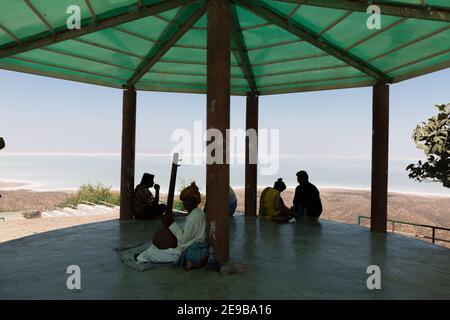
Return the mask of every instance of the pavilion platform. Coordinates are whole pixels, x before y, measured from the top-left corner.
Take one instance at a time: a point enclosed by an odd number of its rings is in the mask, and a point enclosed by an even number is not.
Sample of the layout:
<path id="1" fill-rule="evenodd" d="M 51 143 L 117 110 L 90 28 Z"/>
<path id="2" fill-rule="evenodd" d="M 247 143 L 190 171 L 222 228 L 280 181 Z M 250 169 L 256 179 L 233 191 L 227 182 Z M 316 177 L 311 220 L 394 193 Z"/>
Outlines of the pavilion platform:
<path id="1" fill-rule="evenodd" d="M 327 221 L 294 223 L 281 225 L 262 220 L 238 216 L 230 219 L 230 251 L 231 261 L 248 263 L 250 270 L 247 274 L 224 275 L 207 267 L 189 272 L 170 266 L 139 272 L 123 265 L 113 248 L 131 245 L 150 239 L 160 225 L 160 221 L 111 221 L 91 224 L 44 233 L 0 244 L 0 299 L 236 299 L 450 299 L 450 250 L 418 240 L 395 234 L 375 234 L 363 227 Z M 67 277 L 66 268 L 70 265 L 78 265 L 81 269 L 81 291 L 69 291 L 66 286 Z M 375 264 L 381 268 L 381 290 L 367 290 L 366 281 L 369 276 L 366 272 L 368 266 Z"/>

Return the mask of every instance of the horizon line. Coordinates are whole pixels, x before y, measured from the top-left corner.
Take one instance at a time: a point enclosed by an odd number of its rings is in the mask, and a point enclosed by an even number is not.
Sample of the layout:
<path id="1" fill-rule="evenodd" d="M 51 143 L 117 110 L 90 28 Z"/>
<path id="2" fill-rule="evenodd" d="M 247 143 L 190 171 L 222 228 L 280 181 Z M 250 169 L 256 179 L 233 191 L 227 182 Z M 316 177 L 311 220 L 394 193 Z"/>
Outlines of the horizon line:
<path id="1" fill-rule="evenodd" d="M 75 152 L 53 151 L 31 152 L 27 151 L 11 152 L 5 151 L 0 154 L 0 156 L 71 156 L 90 157 L 113 156 L 120 156 L 121 152 Z M 279 158 L 308 158 L 321 159 L 319 158 L 328 159 L 351 159 L 370 160 L 372 156 L 359 154 L 351 155 L 312 155 L 290 154 L 279 154 Z M 166 153 L 136 152 L 136 156 L 151 157 L 170 157 L 174 154 Z M 392 160 L 424 160 L 423 158 L 410 156 L 396 156 L 388 158 Z M 206 154 L 192 153 L 182 155 L 186 157 L 202 157 Z M 231 156 L 243 157 L 246 155 L 242 153 L 230 153 Z M 260 154 L 260 157 L 267 157 L 267 154 Z"/>

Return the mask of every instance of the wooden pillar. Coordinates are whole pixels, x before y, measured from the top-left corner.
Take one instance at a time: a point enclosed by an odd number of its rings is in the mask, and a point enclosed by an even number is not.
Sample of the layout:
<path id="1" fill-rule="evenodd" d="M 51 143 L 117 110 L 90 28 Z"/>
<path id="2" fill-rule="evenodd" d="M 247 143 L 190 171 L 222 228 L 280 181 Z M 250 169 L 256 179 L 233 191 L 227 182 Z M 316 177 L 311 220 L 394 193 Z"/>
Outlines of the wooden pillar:
<path id="1" fill-rule="evenodd" d="M 378 84 L 373 87 L 373 125 L 372 148 L 372 173 L 371 196 L 371 231 L 377 233 L 386 233 L 387 229 L 387 212 L 388 190 L 388 174 L 389 130 L 389 86 L 385 84 Z"/>
<path id="2" fill-rule="evenodd" d="M 123 93 L 123 105 L 122 128 L 122 140 L 121 163 L 121 177 L 120 200 L 120 220 L 128 220 L 133 218 L 133 200 L 134 186 L 135 164 L 135 147 L 136 125 L 136 91 L 132 90 L 125 90 Z"/>
<path id="3" fill-rule="evenodd" d="M 246 107 L 246 126 L 247 134 L 246 139 L 245 186 L 245 217 L 256 217 L 257 212 L 257 170 L 258 148 L 257 134 L 258 130 L 258 115 L 259 99 L 256 94 L 251 93 L 247 96 Z M 256 140 L 250 132 L 253 131 L 256 133 Z"/>
<path id="4" fill-rule="evenodd" d="M 227 130 L 230 126 L 230 62 L 231 58 L 230 37 L 230 0 L 209 0 L 207 6 L 207 14 L 208 18 L 207 31 L 207 130 L 215 129 L 222 134 L 223 144 L 218 144 L 216 138 L 208 142 L 209 146 L 218 145 L 223 154 L 219 159 L 217 152 L 207 153 L 206 184 L 207 210 L 207 237 L 212 246 L 214 259 L 218 262 L 223 263 L 227 262 L 229 258 L 229 217 L 228 213 L 229 201 L 229 154 Z M 211 163 L 214 157 L 216 162 Z"/>

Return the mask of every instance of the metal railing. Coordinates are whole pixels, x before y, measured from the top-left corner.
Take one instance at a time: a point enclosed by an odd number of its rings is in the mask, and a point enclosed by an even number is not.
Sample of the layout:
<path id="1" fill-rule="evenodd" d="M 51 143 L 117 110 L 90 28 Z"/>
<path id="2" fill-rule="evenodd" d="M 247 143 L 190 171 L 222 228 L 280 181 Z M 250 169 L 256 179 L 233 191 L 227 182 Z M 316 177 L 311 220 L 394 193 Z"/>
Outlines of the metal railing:
<path id="1" fill-rule="evenodd" d="M 395 233 L 395 225 L 397 224 L 404 225 L 408 225 L 417 227 L 430 228 L 432 231 L 432 237 L 418 234 L 404 233 L 413 235 L 417 237 L 422 237 L 426 239 L 431 239 L 434 245 L 436 241 L 440 241 L 450 243 L 450 240 L 438 238 L 436 238 L 436 230 L 440 230 L 450 232 L 450 228 L 447 228 L 436 226 L 420 224 L 411 223 L 402 221 L 388 219 L 387 222 L 391 222 L 392 226 L 391 232 Z M 361 223 L 361 219 L 365 219 L 369 220 L 372 218 L 368 216 L 358 215 L 358 224 L 360 227 Z"/>

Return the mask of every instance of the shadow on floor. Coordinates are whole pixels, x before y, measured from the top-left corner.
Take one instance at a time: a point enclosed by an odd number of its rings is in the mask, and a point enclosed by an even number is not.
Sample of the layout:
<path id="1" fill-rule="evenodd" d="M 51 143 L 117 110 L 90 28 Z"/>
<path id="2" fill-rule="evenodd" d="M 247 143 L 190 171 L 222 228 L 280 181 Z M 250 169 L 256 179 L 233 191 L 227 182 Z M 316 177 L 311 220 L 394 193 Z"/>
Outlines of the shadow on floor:
<path id="1" fill-rule="evenodd" d="M 230 219 L 230 252 L 232 261 L 248 263 L 250 269 L 249 273 L 238 275 L 224 275 L 207 268 L 186 272 L 171 266 L 140 272 L 131 269 L 120 262 L 114 248 L 132 245 L 150 239 L 160 225 L 160 221 L 143 221 L 121 222 L 117 220 L 89 224 L 40 234 L 0 244 L 0 299 L 264 299 L 450 299 L 450 250 L 417 240 L 394 234 L 382 235 L 371 234 L 367 228 L 327 221 L 280 224 L 239 216 Z M 67 290 L 66 282 L 69 275 L 65 272 L 70 264 L 81 267 L 81 291 Z M 375 264 L 381 268 L 381 290 L 368 290 L 366 284 L 368 276 L 367 267 Z"/>

